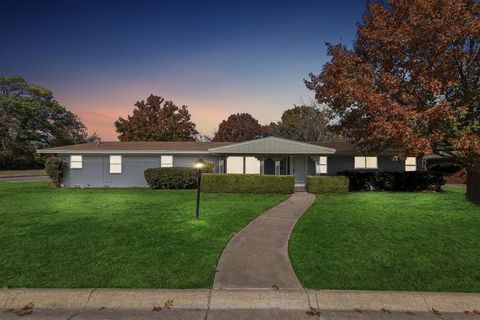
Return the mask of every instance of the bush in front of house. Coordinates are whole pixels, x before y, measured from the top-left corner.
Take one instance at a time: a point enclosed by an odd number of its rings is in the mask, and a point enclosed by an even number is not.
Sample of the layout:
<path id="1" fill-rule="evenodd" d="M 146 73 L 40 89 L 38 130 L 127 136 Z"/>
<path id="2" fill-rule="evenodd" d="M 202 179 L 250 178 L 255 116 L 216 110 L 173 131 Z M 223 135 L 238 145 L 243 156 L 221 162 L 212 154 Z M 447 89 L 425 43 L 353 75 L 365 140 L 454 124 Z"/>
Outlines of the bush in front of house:
<path id="1" fill-rule="evenodd" d="M 51 156 L 46 159 L 45 164 L 45 170 L 47 174 L 51 179 L 56 187 L 60 187 L 62 181 L 65 168 L 68 165 L 59 158 L 54 156 Z"/>
<path id="2" fill-rule="evenodd" d="M 348 177 L 342 176 L 307 176 L 307 191 L 311 193 L 323 194 L 324 193 L 343 193 L 349 191 L 349 181 Z"/>
<path id="3" fill-rule="evenodd" d="M 295 188 L 294 176 L 280 176 L 270 175 L 248 174 L 203 174 L 202 177 L 201 191 L 209 193 L 275 193 L 284 194 L 293 193 Z"/>
<path id="4" fill-rule="evenodd" d="M 349 180 L 349 191 L 405 191 L 409 192 L 428 191 L 441 191 L 441 186 L 446 183 L 441 172 L 428 171 L 400 172 L 373 171 L 369 172 L 347 171 L 343 172 L 339 172 L 338 175 L 346 176 Z"/>
<path id="5" fill-rule="evenodd" d="M 199 170 L 194 168 L 176 167 L 171 167 L 167 168 L 150 168 L 145 170 L 144 175 L 146 181 L 149 186 L 154 189 L 192 189 L 196 188 L 197 181 L 194 174 Z M 213 166 L 207 163 L 201 172 L 213 172 Z"/>

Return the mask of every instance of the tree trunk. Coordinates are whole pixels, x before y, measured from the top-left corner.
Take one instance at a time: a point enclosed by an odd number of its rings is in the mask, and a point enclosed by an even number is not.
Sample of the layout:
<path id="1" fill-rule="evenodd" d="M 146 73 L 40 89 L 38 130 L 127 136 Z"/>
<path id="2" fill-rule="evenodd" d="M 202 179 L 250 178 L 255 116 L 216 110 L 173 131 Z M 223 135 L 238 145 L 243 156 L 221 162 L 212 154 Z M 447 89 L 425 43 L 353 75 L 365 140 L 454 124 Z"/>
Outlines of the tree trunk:
<path id="1" fill-rule="evenodd" d="M 471 169 L 467 171 L 467 199 L 471 202 L 476 203 L 474 204 L 480 205 L 480 171 L 476 171 Z"/>

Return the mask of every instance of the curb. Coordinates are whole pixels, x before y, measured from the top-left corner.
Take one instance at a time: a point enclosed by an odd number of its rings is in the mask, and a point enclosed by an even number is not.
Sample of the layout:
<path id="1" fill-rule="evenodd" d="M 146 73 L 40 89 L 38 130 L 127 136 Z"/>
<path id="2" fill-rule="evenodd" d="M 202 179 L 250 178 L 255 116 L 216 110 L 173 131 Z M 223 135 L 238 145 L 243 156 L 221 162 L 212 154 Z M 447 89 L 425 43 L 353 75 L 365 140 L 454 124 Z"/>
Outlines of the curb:
<path id="1" fill-rule="evenodd" d="M 307 311 L 311 307 L 321 310 L 336 311 L 350 311 L 358 309 L 364 311 L 378 311 L 385 309 L 394 312 L 430 312 L 434 309 L 445 313 L 462 313 L 466 311 L 480 310 L 480 294 L 468 293 L 436 293 L 379 291 L 301 290 L 216 289 L 81 289 L 0 289 L 0 309 L 19 308 L 33 302 L 36 308 L 48 309 L 83 310 L 95 310 L 106 308 L 119 310 L 150 311 L 156 306 L 163 306 L 166 301 L 173 300 L 173 308 L 184 310 L 255 310 L 270 309 Z"/>

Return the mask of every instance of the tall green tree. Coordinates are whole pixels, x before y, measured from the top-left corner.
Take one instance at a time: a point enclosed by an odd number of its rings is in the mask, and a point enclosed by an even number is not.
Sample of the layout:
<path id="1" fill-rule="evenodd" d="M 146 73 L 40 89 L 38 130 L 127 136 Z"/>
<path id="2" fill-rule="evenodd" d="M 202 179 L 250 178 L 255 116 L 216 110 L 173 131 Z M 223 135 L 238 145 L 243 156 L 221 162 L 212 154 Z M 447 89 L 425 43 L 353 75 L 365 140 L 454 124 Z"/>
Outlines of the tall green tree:
<path id="1" fill-rule="evenodd" d="M 52 92 L 42 87 L 28 83 L 20 76 L 0 77 L 0 169 L 26 168 L 40 165 L 41 162 L 34 149 L 46 147 L 88 142 L 96 137 L 89 137 L 85 126 L 75 114 L 69 111 L 54 100 Z"/>
<path id="2" fill-rule="evenodd" d="M 314 102 L 308 104 L 310 105 L 305 104 L 298 106 L 294 104 L 294 107 L 284 111 L 280 121 L 276 123 L 271 123 L 267 128 L 267 134 L 269 135 L 276 136 L 299 141 L 327 141 L 336 140 L 340 137 L 331 131 L 329 124 L 329 120 L 325 111 Z"/>
<path id="3" fill-rule="evenodd" d="M 120 118 L 114 123 L 116 130 L 120 135 L 118 137 L 120 141 L 195 141 L 199 133 L 196 129 L 196 125 L 191 120 L 191 116 L 186 106 L 178 107 L 171 101 L 166 101 L 162 96 L 156 96 L 152 94 L 148 97 L 146 101 L 142 100 L 135 103 L 135 108 L 132 115 L 128 115 L 127 119 Z"/>

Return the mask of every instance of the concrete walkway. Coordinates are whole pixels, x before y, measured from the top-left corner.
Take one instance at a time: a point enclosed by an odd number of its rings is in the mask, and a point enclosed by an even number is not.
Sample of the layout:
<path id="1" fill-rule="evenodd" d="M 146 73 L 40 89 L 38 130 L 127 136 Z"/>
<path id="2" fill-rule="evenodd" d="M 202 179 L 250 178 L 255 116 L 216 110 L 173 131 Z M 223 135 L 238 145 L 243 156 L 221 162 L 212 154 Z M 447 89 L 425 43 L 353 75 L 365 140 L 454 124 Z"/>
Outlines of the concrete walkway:
<path id="1" fill-rule="evenodd" d="M 219 261 L 214 282 L 214 289 L 272 289 L 272 287 L 283 289 L 303 289 L 291 265 L 288 254 L 288 243 L 291 232 L 298 219 L 315 200 L 315 195 L 304 192 L 298 192 L 293 194 L 285 201 L 267 211 L 249 224 L 232 238 L 224 250 Z"/>
<path id="2" fill-rule="evenodd" d="M 227 319 L 334 319 L 338 320 L 349 319 L 406 319 L 410 320 L 427 319 L 457 319 L 474 320 L 480 318 L 480 294 L 403 292 L 311 290 L 231 290 L 207 289 L 185 290 L 141 289 L 0 289 L 0 319 L 18 319 L 22 309 L 29 313 L 24 319 L 72 320 L 89 319 L 196 319 L 200 320 Z"/>

